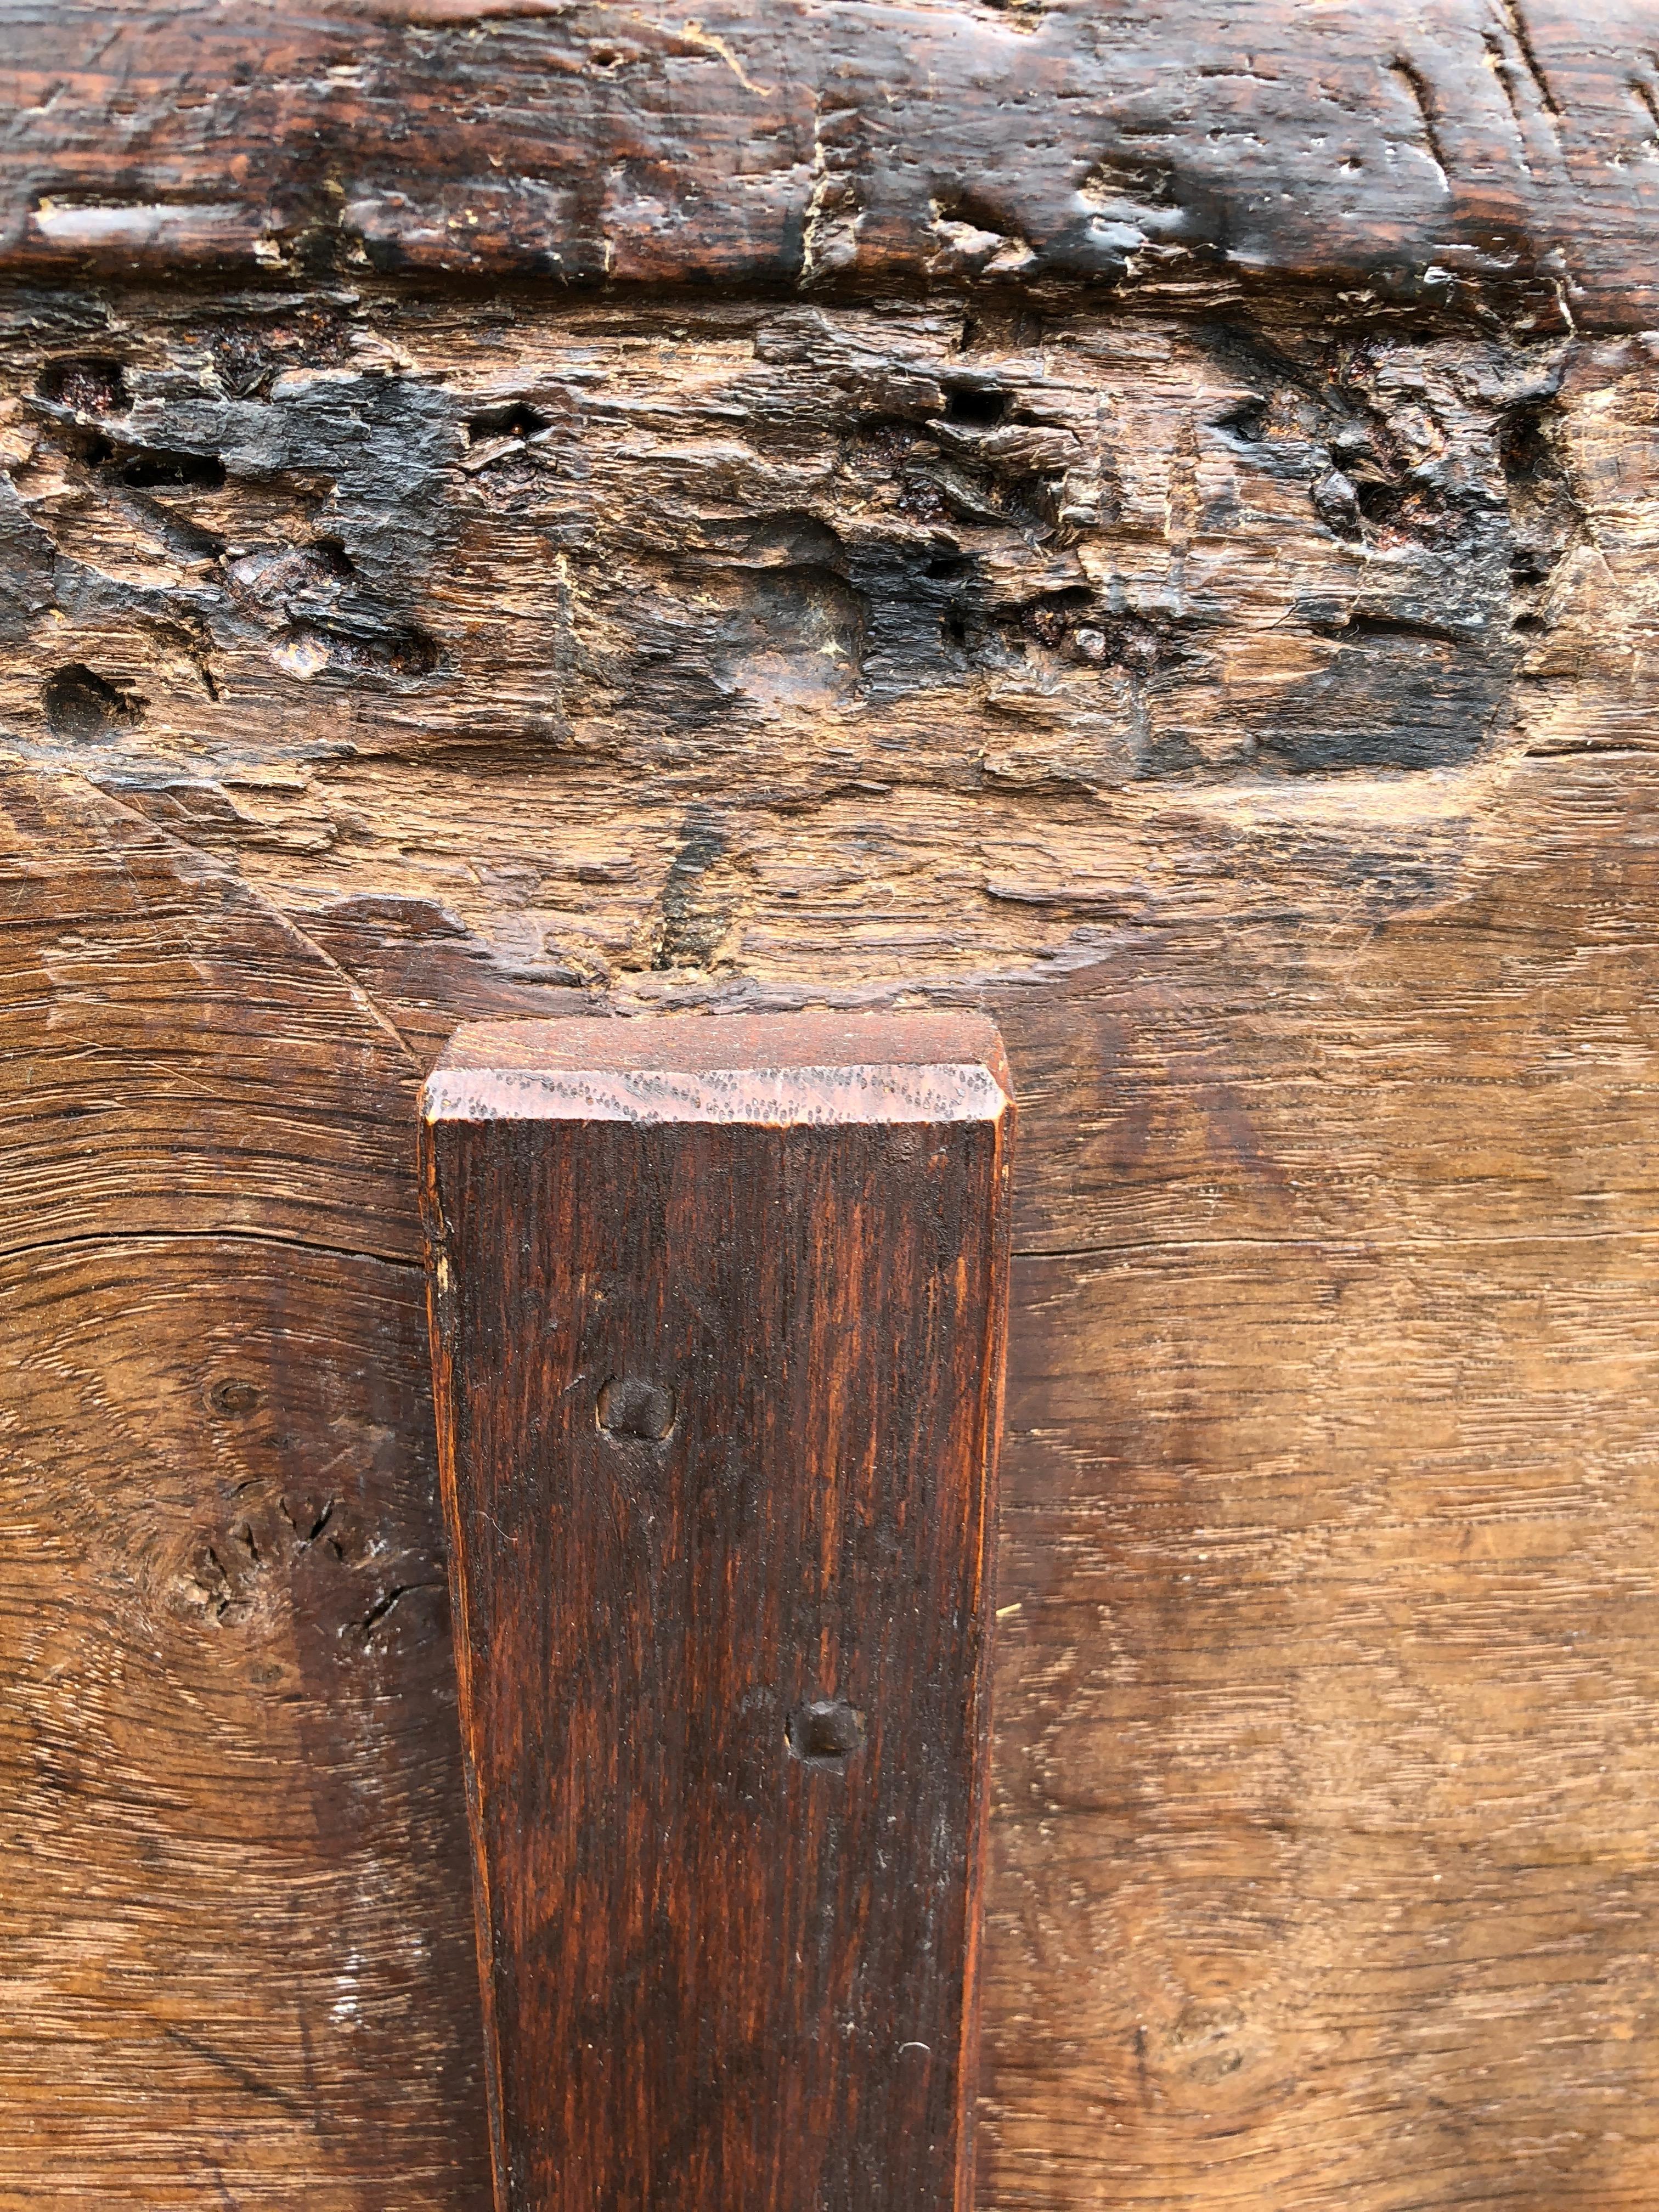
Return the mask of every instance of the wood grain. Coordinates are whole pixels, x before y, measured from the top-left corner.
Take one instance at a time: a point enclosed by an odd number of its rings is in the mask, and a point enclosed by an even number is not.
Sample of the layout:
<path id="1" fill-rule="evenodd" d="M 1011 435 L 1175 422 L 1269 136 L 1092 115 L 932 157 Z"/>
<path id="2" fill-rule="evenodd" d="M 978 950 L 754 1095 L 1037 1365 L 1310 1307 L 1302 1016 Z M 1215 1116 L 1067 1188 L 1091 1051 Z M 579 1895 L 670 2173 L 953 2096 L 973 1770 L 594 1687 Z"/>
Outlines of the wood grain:
<path id="1" fill-rule="evenodd" d="M 326 293 L 96 305 L 29 294 L 0 327 L 1 517 L 11 550 L 0 710 L 33 760 L 112 775 L 167 828 L 303 890 L 347 963 L 447 965 L 479 1015 L 506 1010 L 491 981 L 562 990 L 727 962 L 830 977 L 862 936 L 860 974 L 890 945 L 882 902 L 927 903 L 926 974 L 1032 957 L 1054 937 L 1053 910 L 1134 915 L 1156 884 L 1206 882 L 1181 855 L 1194 788 L 1507 763 L 1595 696 L 1623 728 L 1620 659 L 1647 617 L 1641 520 L 1613 477 L 1644 439 L 1654 368 L 1647 343 L 1435 334 L 1386 315 L 1335 342 L 1322 322 L 991 313 L 946 301 L 831 313 L 781 302 L 543 314 L 524 301 L 434 305 Z M 1138 846 L 1126 870 L 1096 866 L 1101 798 Z M 781 806 L 799 826 L 783 844 L 765 826 Z M 1219 836 L 1258 804 L 1213 810 Z"/>
<path id="2" fill-rule="evenodd" d="M 448 1510 L 500 2212 L 768 2204 L 780 2212 L 967 2211 L 972 2186 L 981 1844 L 987 1803 L 995 1447 L 1000 1419 L 1012 1111 L 1000 1042 L 978 1018 L 799 1016 L 708 1022 L 500 1024 L 462 1029 L 423 1092 L 422 1123 L 440 1455 Z"/>
<path id="3" fill-rule="evenodd" d="M 986 2200 L 999 2206 L 1647 2205 L 1656 2160 L 1650 2091 L 1659 2042 L 1648 1962 L 1658 1903 L 1646 1840 L 1659 1590 L 1651 1566 L 1653 1180 L 1647 1128 L 1655 1026 L 1647 970 L 1655 793 L 1626 757 L 1533 787 L 1523 836 L 1479 887 L 1420 917 L 1308 935 L 1305 912 L 1228 933 L 1171 932 L 1154 959 L 1121 942 L 1019 1018 L 1003 1006 L 1029 1138 L 1014 1287 L 1001 1601 L 1021 1604 L 1000 1645 L 998 1838 L 988 2009 L 994 2158 Z"/>
<path id="4" fill-rule="evenodd" d="M 254 892 L 90 788 L 9 778 L 0 818 L 6 1093 L 0 1222 L 4 1289 L 0 1631 L 6 1688 L 0 1737 L 9 1870 L 0 1913 L 9 2015 L 0 2049 L 0 2199 L 9 2205 L 315 2206 L 469 2206 L 489 2189 L 459 1748 L 410 1152 L 415 1067 L 348 981 Z"/>
<path id="5" fill-rule="evenodd" d="M 15 211 L 52 194 L 179 210 L 155 245 L 65 243 L 0 295 L 0 2202 L 471 2212 L 489 2184 L 410 1137 L 420 1081 L 458 1022 L 972 1006 L 994 1015 L 1021 1099 L 977 2203 L 981 2212 L 1653 2212 L 1652 1807 L 1659 1791 L 1653 1155 L 1659 373 L 1641 335 L 1601 324 L 1649 319 L 1643 10 L 930 11 L 954 53 L 1047 55 L 1075 100 L 1037 132 L 1062 167 L 1109 80 L 1133 107 L 1088 124 L 1086 155 L 1170 161 L 1170 206 L 1212 208 L 1231 243 L 1133 248 L 1110 296 L 993 263 L 1030 223 L 1053 267 L 1045 153 L 995 108 L 971 173 L 995 191 L 924 280 L 929 208 L 837 235 L 824 182 L 811 296 L 757 214 L 782 141 L 745 145 L 730 177 L 700 119 L 743 88 L 719 57 L 632 28 L 705 198 L 659 170 L 594 166 L 615 289 L 585 298 L 445 275 L 460 226 L 395 283 L 331 211 L 362 149 L 369 191 L 416 150 L 383 152 L 409 88 L 380 41 L 441 79 L 456 118 L 491 70 L 536 99 L 512 111 L 532 138 L 571 84 L 548 42 L 588 36 L 589 17 L 497 17 L 465 29 L 281 13 L 7 16 Z M 191 210 L 242 204 L 233 125 L 257 109 L 269 176 L 320 149 L 268 277 L 178 283 Z M 823 106 L 825 172 L 855 168 L 872 208 L 887 140 L 855 55 Z M 1484 196 L 1505 222 L 1520 202 L 1510 280 L 1441 248 Z M 743 268 L 775 289 L 651 294 L 649 273 Z M 896 101 L 893 17 L 848 5 Z M 241 78 L 214 42 L 297 42 Z"/>
<path id="6" fill-rule="evenodd" d="M 546 0 L 362 0 L 208 11 L 149 0 L 4 0 L 3 101 L 14 120 L 0 145 L 0 266 L 120 274 L 234 270 L 288 276 L 381 270 L 574 282 L 877 287 L 966 278 L 1002 287 L 1059 278 L 1143 293 L 1169 282 L 1327 284 L 1461 312 L 1521 313 L 1544 328 L 1639 328 L 1653 320 L 1658 78 L 1649 0 L 1391 0 L 1381 7 L 1187 0 L 1105 13 L 1091 0 L 696 0 L 630 9 Z"/>

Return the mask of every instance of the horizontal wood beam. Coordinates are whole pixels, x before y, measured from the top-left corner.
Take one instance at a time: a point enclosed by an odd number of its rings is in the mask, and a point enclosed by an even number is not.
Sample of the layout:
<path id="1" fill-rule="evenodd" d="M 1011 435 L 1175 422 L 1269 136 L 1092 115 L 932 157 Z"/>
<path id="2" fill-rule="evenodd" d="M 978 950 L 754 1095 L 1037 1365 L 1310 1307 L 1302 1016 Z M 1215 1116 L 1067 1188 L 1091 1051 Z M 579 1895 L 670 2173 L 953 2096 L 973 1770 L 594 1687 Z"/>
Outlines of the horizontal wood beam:
<path id="1" fill-rule="evenodd" d="M 681 0 L 636 9 L 544 0 L 399 0 L 225 10 L 115 0 L 5 0 L 0 6 L 0 270 L 150 274 L 183 270 L 548 277 L 562 283 L 872 286 L 909 282 L 1086 280 L 1130 290 L 1187 281 L 1323 286 L 1569 327 L 1645 327 L 1658 314 L 1659 70 L 1648 0 L 1390 0 L 1378 7 L 1252 0 L 1221 11 L 1200 0 L 1105 12 L 1092 0 Z"/>

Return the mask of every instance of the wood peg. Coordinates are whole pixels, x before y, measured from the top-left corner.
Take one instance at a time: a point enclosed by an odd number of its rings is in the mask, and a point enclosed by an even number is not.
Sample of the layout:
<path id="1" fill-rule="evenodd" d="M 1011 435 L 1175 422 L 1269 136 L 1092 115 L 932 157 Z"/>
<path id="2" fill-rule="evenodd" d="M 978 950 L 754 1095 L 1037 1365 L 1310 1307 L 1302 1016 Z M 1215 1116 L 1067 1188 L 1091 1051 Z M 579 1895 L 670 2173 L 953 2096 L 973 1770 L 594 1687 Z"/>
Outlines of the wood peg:
<path id="1" fill-rule="evenodd" d="M 995 1456 L 1000 1422 L 1012 1104 L 1000 1040 L 980 1017 L 797 1015 L 486 1024 L 461 1030 L 422 1095 L 421 1145 L 435 1390 L 471 1823 L 498 2212 L 966 2212 L 970 2200 L 979 1910 L 986 1814 Z"/>

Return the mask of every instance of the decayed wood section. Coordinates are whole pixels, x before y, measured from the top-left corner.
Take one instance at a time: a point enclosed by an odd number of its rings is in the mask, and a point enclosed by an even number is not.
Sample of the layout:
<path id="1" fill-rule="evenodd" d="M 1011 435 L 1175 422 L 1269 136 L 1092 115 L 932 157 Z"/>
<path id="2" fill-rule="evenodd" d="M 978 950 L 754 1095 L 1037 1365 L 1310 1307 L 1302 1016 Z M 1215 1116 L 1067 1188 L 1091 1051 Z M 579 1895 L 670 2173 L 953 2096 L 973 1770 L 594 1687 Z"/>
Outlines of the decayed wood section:
<path id="1" fill-rule="evenodd" d="M 981 1017 L 932 1014 L 503 1022 L 465 1026 L 422 1093 L 422 1158 L 439 1452 L 451 1554 L 498 2207 L 504 2212 L 679 2211 L 971 2212 L 989 1681 L 1012 1112 L 1000 1042 Z"/>
<path id="2" fill-rule="evenodd" d="M 5 322 L 6 1169 L 5 1910 L 10 2032 L 0 2051 L 0 2164 L 13 2203 L 460 2207 L 488 2189 L 463 1813 L 431 1454 L 411 1140 L 416 1086 L 457 1020 L 478 1015 L 891 1002 L 977 1005 L 1002 1026 L 1024 1113 L 1011 1334 L 980 2203 L 989 2209 L 1650 2205 L 1655 2150 L 1656 1326 L 1652 1146 L 1656 378 L 1647 343 L 910 307 L 452 305 L 329 290 L 236 299 L 18 293 Z"/>
<path id="3" fill-rule="evenodd" d="M 6 7 L 0 63 L 0 744 L 3 748 L 0 1777 L 10 1866 L 0 1899 L 0 2195 L 7 2203 L 459 2212 L 489 2191 L 461 1778 L 434 1466 L 412 1150 L 416 1092 L 457 1023 L 477 1017 L 954 1004 L 996 1016 L 1020 1095 L 981 2146 L 981 2212 L 1652 2210 L 1659 2024 L 1651 1976 L 1659 1658 L 1651 1440 L 1659 1395 L 1652 1120 L 1659 373 L 1651 343 L 1654 36 L 1648 7 L 898 9 L 842 7 L 490 15 Z"/>
<path id="4" fill-rule="evenodd" d="M 1652 244 L 1659 159 L 1659 34 L 1650 0 L 1433 0 L 1376 9 L 1348 0 L 1178 0 L 1112 12 L 1092 0 L 661 0 L 648 9 L 553 0 L 349 0 L 213 9 L 161 0 L 4 0 L 0 58 L 0 258 L 10 266 L 150 273 L 175 267 L 548 276 L 567 283 L 900 283 L 915 279 L 1089 277 L 1135 292 L 1184 279 L 1298 280 L 1519 315 L 1535 326 L 1640 326 L 1656 317 Z"/>

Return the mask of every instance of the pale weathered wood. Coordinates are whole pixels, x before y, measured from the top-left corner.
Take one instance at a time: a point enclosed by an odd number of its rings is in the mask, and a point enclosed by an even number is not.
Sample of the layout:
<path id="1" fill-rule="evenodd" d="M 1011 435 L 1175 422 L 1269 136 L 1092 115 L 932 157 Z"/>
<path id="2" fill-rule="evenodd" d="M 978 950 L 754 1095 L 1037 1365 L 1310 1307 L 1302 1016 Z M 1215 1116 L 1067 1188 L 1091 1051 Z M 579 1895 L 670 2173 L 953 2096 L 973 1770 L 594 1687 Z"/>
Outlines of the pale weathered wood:
<path id="1" fill-rule="evenodd" d="M 1474 814 L 1486 844 L 1435 910 L 1343 920 L 1341 886 L 1251 923 L 1096 935 L 994 994 L 1028 1105 L 1002 1573 L 1000 1785 L 989 2004 L 987 2205 L 1253 2205 L 1278 2193 L 1317 2203 L 1647 2204 L 1654 2034 L 1647 1969 L 1656 1595 L 1646 1560 L 1656 1360 L 1647 1099 L 1654 815 L 1637 757 L 1534 763 Z M 211 896 L 222 876 L 94 799 L 10 828 L 12 897 L 64 899 L 81 965 L 68 966 L 62 921 L 5 933 L 15 1004 L 54 997 L 83 1057 L 9 1130 L 50 1148 L 13 1218 L 11 1249 L 70 1237 L 55 1322 L 28 1319 L 7 1345 L 25 1436 L 15 1481 L 8 1663 L 33 1760 L 83 1744 L 76 1795 L 53 1798 L 48 1764 L 19 1799 L 48 1838 L 8 1889 L 21 1990 L 1 2128 L 19 2202 L 70 2205 L 93 2188 L 147 2203 L 252 2202 L 372 2203 L 395 2165 L 403 2203 L 470 2203 L 430 2132 L 477 2114 L 477 2080 L 441 2100 L 422 2086 L 422 2054 L 473 2038 L 461 1871 L 428 1898 L 428 1850 L 311 1818 L 319 1759 L 353 1806 L 455 1806 L 455 1769 L 429 1753 L 390 1795 L 383 1729 L 354 1717 L 362 1662 L 311 1675 L 309 1737 L 283 1756 L 245 1588 L 233 1596 L 197 1546 L 229 1547 L 204 1444 L 183 1429 L 166 1519 L 149 1468 L 159 1409 L 228 1428 L 196 1382 L 253 1379 L 296 1418 L 272 1491 L 301 1522 L 328 1499 L 280 1479 L 326 1469 L 351 1429 L 295 1395 L 291 1346 L 309 1373 L 353 1312 L 372 1328 L 351 1390 L 424 1352 L 415 1292 L 369 1304 L 377 1260 L 239 1270 L 232 1255 L 266 1221 L 380 1243 L 373 1168 L 399 1124 L 389 1091 L 384 1139 L 331 1091 L 242 1201 L 233 1171 L 258 1157 L 206 1129 L 194 1169 L 176 1146 L 179 1107 L 250 1066 L 237 996 L 263 1004 L 285 964 L 280 1097 L 300 1109 L 295 1049 L 384 1051 L 326 972 L 276 946 L 251 903 Z M 153 1682 L 188 1690 L 206 1633 L 216 1702 L 140 1735 L 94 1688 L 89 1606 L 148 1527 L 172 1529 L 189 1601 L 176 1622 L 140 1585 L 114 1619 L 114 1649 L 161 1651 Z M 416 1563 L 316 1595 L 277 1553 L 300 1634 L 331 1650 Z M 139 1468 L 138 1490 L 40 1488 L 83 1402 L 94 1435 Z M 405 1621 L 378 1660 L 392 1711 L 422 1731 L 434 1696 Z M 123 1867 L 121 1802 L 186 1802 L 190 1836 Z M 86 1237 L 120 1270 L 143 1357 L 124 1352 Z M 157 2036 L 158 1989 L 246 2080 Z M 358 1528 L 383 1545 L 410 1510 L 396 1474 Z M 234 1240 L 165 1240 L 196 1192 Z M 380 1403 L 381 1449 L 420 1449 L 421 1422 Z M 157 1251 L 172 1256 L 176 1338 L 157 1319 Z M 446 1984 L 404 1978 L 441 1927 Z M 79 1532 L 72 1575 L 62 1536 L 28 1554 L 22 1531 Z M 49 1596 L 85 1589 L 48 1645 Z M 335 2018 L 354 1953 L 357 2014 Z M 248 1833 L 282 1841 L 268 1875 Z"/>
<path id="2" fill-rule="evenodd" d="M 1561 702 L 1583 723 L 1589 678 L 1620 718 L 1627 637 L 1645 586 L 1597 595 L 1618 536 L 1591 538 L 1588 502 L 1629 501 L 1600 475 L 1605 438 L 1636 439 L 1654 380 L 1646 344 L 1425 337 L 1382 322 L 1334 346 L 1322 325 L 1000 315 L 946 304 L 850 312 L 762 304 L 546 317 L 520 303 L 424 308 L 313 293 L 301 300 L 109 306 L 89 337 L 79 302 L 33 297 L 13 304 L 0 434 L 11 464 L 0 510 L 11 553 L 0 709 L 33 759 L 119 775 L 135 805 L 328 908 L 331 945 L 392 974 L 412 940 L 495 1012 L 477 951 L 434 905 L 495 939 L 513 980 L 559 990 L 638 969 L 834 963 L 852 927 L 879 959 L 884 928 L 861 879 L 908 878 L 901 901 L 939 896 L 949 925 L 916 949 L 932 973 L 1033 952 L 1054 935 L 1033 898 L 1132 916 L 1176 860 L 1191 813 L 1155 793 L 1276 777 L 1494 763 L 1522 755 Z M 1102 792 L 1170 856 L 1091 872 Z M 745 833 L 755 808 L 798 809 L 788 844 Z M 1413 867 L 1434 866 L 1434 835 L 1409 829 Z M 1255 803 L 1214 813 L 1220 836 Z"/>
<path id="3" fill-rule="evenodd" d="M 435 2207 L 473 2204 L 488 2185 L 465 1835 L 408 1136 L 416 1069 L 354 987 L 254 891 L 88 787 L 9 777 L 0 813 L 5 1109 L 0 1221 L 7 1324 L 0 1355 L 0 1638 L 5 1686 L 0 1746 L 8 1864 L 0 1927 L 9 2012 L 0 2049 L 0 2198 L 11 2206 Z"/>

